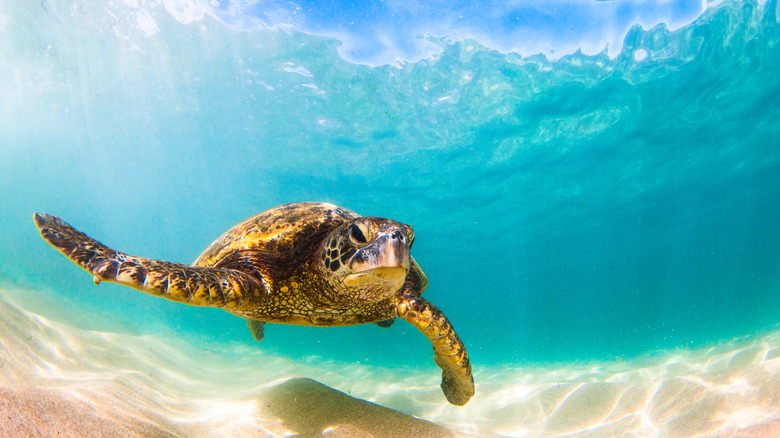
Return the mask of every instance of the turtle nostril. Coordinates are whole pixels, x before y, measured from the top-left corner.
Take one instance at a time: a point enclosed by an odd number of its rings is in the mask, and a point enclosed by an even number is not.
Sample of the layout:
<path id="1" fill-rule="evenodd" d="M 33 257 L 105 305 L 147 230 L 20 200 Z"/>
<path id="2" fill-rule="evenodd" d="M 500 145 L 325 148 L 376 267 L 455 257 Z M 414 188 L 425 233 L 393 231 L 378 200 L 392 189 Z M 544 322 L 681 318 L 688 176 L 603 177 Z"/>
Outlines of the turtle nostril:
<path id="1" fill-rule="evenodd" d="M 402 240 L 404 240 L 404 234 L 400 231 L 396 231 L 392 233 L 391 237 L 395 239 Z"/>

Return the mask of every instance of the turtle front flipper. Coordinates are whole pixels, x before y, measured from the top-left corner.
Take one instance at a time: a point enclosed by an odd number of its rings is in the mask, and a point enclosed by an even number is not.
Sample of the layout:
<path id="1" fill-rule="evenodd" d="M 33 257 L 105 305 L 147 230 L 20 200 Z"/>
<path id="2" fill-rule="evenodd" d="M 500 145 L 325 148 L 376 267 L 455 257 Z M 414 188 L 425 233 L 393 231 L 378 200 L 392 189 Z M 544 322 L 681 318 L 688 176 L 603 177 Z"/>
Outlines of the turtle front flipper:
<path id="1" fill-rule="evenodd" d="M 442 371 L 442 379 L 441 388 L 449 403 L 459 406 L 465 405 L 475 393 L 474 385 L 470 361 L 464 345 L 455 331 L 452 325 L 441 311 L 429 302 L 419 297 L 410 294 L 402 297 L 396 308 L 397 315 L 417 328 L 431 341 L 434 351 L 434 360 Z"/>
<path id="2" fill-rule="evenodd" d="M 237 311 L 262 299 L 266 293 L 263 285 L 251 277 L 239 271 L 229 269 L 194 266 L 135 257 L 115 251 L 77 230 L 57 217 L 36 213 L 34 219 L 43 239 L 75 263 L 93 275 L 96 285 L 102 281 L 115 282 L 131 287 L 146 293 L 186 304 L 199 306 L 222 307 L 229 311 Z"/>

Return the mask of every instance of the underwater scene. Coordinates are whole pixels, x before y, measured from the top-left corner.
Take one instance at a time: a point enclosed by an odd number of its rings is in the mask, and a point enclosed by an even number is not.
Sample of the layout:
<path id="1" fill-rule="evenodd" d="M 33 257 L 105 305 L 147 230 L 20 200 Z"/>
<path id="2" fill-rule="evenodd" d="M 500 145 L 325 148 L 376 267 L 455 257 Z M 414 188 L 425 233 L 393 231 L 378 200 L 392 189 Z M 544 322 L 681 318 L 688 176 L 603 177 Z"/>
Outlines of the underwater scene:
<path id="1" fill-rule="evenodd" d="M 780 9 L 777 1 L 611 0 L 432 1 L 362 0 L 346 2 L 226 0 L 0 0 L 0 436 L 384 437 L 455 436 L 496 437 L 780 437 Z M 384 229 L 318 218 L 331 229 L 294 228 L 288 209 L 274 219 L 303 237 L 288 246 L 307 264 L 296 283 L 283 283 L 274 273 L 298 265 L 272 259 L 250 266 L 236 255 L 232 271 L 198 257 L 222 235 L 246 219 L 279 205 L 322 201 L 388 225 L 398 261 L 380 266 L 369 280 L 394 285 L 380 312 L 362 303 L 342 327 L 315 327 L 293 318 L 287 300 L 273 309 L 277 321 L 253 326 L 239 310 L 175 295 L 173 277 L 166 277 L 168 301 L 151 285 L 156 267 L 208 272 L 202 279 L 224 285 L 228 274 L 262 288 L 325 295 L 327 281 L 354 267 L 348 245 L 372 245 Z M 54 219 L 43 227 L 34 213 L 54 215 L 109 248 L 154 261 L 143 280 L 110 264 L 103 278 L 71 262 L 98 246 Z M 451 389 L 468 391 L 468 370 L 473 374 L 474 394 L 452 404 Z M 327 306 L 318 317 L 342 322 L 341 308 Z M 366 289 L 367 276 L 342 277 Z M 249 289 L 233 287 L 231 296 L 253 296 Z M 347 307 L 371 294 L 342 299 Z M 239 226 L 236 236 L 248 239 L 248 228 Z M 120 265 L 129 255 L 110 253 Z M 271 240 L 266 229 L 255 245 Z"/>

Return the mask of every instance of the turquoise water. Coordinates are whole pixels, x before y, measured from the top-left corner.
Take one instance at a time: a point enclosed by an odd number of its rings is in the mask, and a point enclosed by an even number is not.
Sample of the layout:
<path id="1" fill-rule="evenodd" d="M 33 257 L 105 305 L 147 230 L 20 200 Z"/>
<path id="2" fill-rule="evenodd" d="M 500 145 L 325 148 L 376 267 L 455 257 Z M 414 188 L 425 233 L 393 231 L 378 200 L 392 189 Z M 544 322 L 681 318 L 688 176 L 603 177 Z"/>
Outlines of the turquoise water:
<path id="1" fill-rule="evenodd" d="M 539 5 L 485 15 L 465 4 L 448 7 L 444 18 L 433 18 L 428 9 L 369 2 L 327 14 L 303 3 L 234 4 L 173 2 L 0 2 L 0 240 L 0 276 L 2 280 L 49 291 L 45 298 L 64 315 L 90 310 L 137 333 L 173 333 L 204 346 L 232 343 L 255 344 L 243 321 L 219 310 L 193 308 L 156 299 L 113 284 L 93 285 L 90 277 L 42 242 L 31 220 L 35 210 L 55 214 L 108 245 L 131 254 L 182 262 L 192 261 L 222 232 L 246 217 L 282 203 L 313 200 L 331 202 L 365 215 L 390 217 L 413 225 L 417 235 L 413 255 L 431 280 L 425 297 L 445 311 L 468 347 L 475 366 L 627 358 L 647 352 L 712 344 L 769 330 L 780 322 L 780 41 L 777 2 L 669 3 L 638 5 L 622 2 Z M 270 325 L 259 349 L 294 358 L 313 356 L 394 367 L 430 365 L 430 344 L 410 326 L 400 323 L 385 331 L 373 325 L 330 329 Z M 114 329 L 102 321 L 80 321 L 94 329 Z"/>

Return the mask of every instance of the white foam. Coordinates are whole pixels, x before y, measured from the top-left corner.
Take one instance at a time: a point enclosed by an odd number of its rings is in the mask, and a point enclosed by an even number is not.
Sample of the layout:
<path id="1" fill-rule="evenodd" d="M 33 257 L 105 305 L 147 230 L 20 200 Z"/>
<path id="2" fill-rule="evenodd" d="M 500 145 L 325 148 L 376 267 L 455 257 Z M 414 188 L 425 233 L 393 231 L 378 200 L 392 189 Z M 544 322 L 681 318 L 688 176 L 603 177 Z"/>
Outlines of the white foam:
<path id="1" fill-rule="evenodd" d="M 175 19 L 181 23 L 189 23 L 201 20 L 204 18 L 206 10 L 204 5 L 198 0 L 162 0 L 166 9 Z"/>
<path id="2" fill-rule="evenodd" d="M 512 52 L 527 56 L 541 53 L 553 60 L 578 51 L 586 54 L 595 54 L 606 51 L 613 57 L 621 52 L 624 37 L 634 25 L 647 29 L 663 24 L 672 31 L 689 24 L 702 15 L 708 7 L 717 7 L 704 0 L 628 0 L 624 1 L 530 0 L 522 2 L 482 2 L 478 5 L 467 1 L 454 1 L 443 8 L 440 3 L 385 1 L 381 8 L 371 12 L 309 5 L 303 8 L 293 3 L 278 2 L 230 1 L 215 5 L 201 0 L 164 0 L 165 7 L 179 22 L 188 23 L 203 19 L 205 14 L 211 15 L 233 29 L 272 28 L 288 28 L 320 36 L 333 37 L 340 41 L 339 52 L 342 57 L 353 62 L 377 65 L 416 62 L 441 52 L 444 45 L 457 41 L 476 40 L 490 48 L 506 53 Z"/>
<path id="3" fill-rule="evenodd" d="M 159 31 L 159 29 L 151 15 L 147 10 L 140 10 L 140 11 L 133 13 L 133 15 L 139 27 L 147 38 L 157 34 Z"/>

